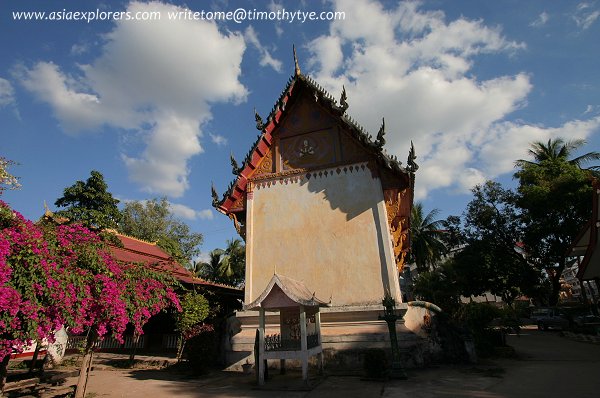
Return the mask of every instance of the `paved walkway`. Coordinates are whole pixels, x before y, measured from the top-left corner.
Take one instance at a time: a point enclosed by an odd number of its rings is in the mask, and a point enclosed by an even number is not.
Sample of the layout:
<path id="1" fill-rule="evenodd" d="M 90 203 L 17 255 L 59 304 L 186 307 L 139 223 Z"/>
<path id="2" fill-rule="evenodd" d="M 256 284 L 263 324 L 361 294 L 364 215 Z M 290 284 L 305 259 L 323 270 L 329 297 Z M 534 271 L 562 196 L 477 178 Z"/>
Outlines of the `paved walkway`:
<path id="1" fill-rule="evenodd" d="M 509 342 L 521 357 L 517 360 L 505 359 L 482 363 L 475 366 L 447 366 L 423 370 L 409 370 L 409 380 L 403 381 L 375 382 L 362 380 L 358 377 L 329 375 L 321 380 L 312 380 L 317 385 L 311 391 L 301 390 L 300 376 L 291 372 L 284 376 L 275 374 L 266 389 L 256 390 L 253 376 L 236 373 L 221 372 L 202 378 L 186 378 L 181 375 L 162 370 L 93 370 L 87 391 L 94 397 L 212 397 L 305 397 L 309 398 L 398 397 L 422 398 L 437 397 L 515 398 L 556 397 L 600 397 L 600 345 L 573 341 L 560 336 L 557 332 L 542 332 L 528 330 L 521 333 L 521 337 L 509 336 Z"/>

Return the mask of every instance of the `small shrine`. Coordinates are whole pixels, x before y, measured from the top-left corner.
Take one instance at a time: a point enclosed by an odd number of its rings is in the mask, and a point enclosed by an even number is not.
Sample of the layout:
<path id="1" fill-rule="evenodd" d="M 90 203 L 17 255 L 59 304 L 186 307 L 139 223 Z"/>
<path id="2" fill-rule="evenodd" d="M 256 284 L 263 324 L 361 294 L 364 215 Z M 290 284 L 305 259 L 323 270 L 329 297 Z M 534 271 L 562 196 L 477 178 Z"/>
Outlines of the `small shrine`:
<path id="1" fill-rule="evenodd" d="M 279 359 L 282 373 L 285 373 L 285 363 L 286 359 L 300 360 L 302 367 L 302 377 L 304 382 L 308 383 L 308 361 L 310 357 L 317 356 L 320 372 L 323 368 L 323 363 L 320 324 L 320 307 L 326 307 L 328 304 L 316 298 L 303 283 L 280 275 L 274 274 L 266 288 L 255 301 L 244 306 L 245 310 L 259 311 L 259 327 L 256 335 L 255 360 L 258 384 L 263 385 L 265 381 L 265 371 L 267 367 L 267 359 Z M 279 312 L 279 333 L 265 335 L 265 312 Z"/>

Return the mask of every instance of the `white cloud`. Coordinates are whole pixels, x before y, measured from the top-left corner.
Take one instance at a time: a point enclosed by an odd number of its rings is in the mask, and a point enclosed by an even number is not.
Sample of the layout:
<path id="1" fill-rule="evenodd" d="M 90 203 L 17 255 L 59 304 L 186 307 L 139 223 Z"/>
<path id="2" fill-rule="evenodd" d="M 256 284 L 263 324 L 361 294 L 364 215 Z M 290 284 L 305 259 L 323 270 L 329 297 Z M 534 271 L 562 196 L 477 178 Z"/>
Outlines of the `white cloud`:
<path id="1" fill-rule="evenodd" d="M 272 0 L 271 0 L 268 6 L 269 11 L 274 12 L 282 11 L 285 10 L 285 9 L 282 4 L 277 3 Z M 274 25 L 275 31 L 278 37 L 282 36 L 284 32 L 281 21 L 273 21 Z"/>
<path id="2" fill-rule="evenodd" d="M 549 19 L 549 15 L 548 13 L 544 11 L 533 21 L 529 24 L 529 26 L 538 28 L 539 27 L 543 26 L 547 23 Z"/>
<path id="3" fill-rule="evenodd" d="M 575 12 L 572 17 L 575 22 L 577 26 L 583 30 L 589 29 L 600 16 L 600 10 L 593 9 L 593 5 L 589 3 L 583 2 L 578 5 Z"/>
<path id="4" fill-rule="evenodd" d="M 261 58 L 259 62 L 260 66 L 269 66 L 273 68 L 276 72 L 281 72 L 282 66 L 282 62 L 278 60 L 273 58 L 268 49 L 263 45 L 259 42 L 258 36 L 256 32 L 252 26 L 248 26 L 244 33 L 244 37 L 247 42 L 251 44 L 257 49 L 259 53 Z"/>
<path id="5" fill-rule="evenodd" d="M 451 192 L 467 190 L 474 184 L 494 176 L 491 168 L 478 161 L 481 152 L 478 146 L 489 130 L 515 110 L 525 105 L 527 96 L 532 88 L 529 75 L 522 73 L 479 80 L 471 71 L 475 56 L 488 53 L 493 54 L 502 53 L 510 55 L 524 48 L 526 44 L 506 39 L 498 28 L 486 27 L 482 21 L 468 20 L 462 17 L 448 22 L 441 11 L 421 11 L 417 2 L 402 2 L 392 9 L 384 9 L 379 3 L 372 1 L 357 2 L 337 1 L 335 7 L 346 12 L 347 20 L 332 22 L 329 33 L 314 40 L 307 48 L 312 54 L 310 61 L 316 80 L 333 93 L 340 93 L 343 84 L 346 88 L 350 106 L 348 113 L 372 131 L 376 131 L 383 115 L 386 121 L 387 151 L 403 159 L 406 155 L 410 140 L 414 141 L 420 166 L 417 181 L 417 198 L 423 198 L 431 189 L 446 188 Z"/>
<path id="6" fill-rule="evenodd" d="M 218 146 L 223 146 L 227 144 L 228 142 L 227 138 L 221 135 L 217 134 L 209 133 L 211 140 L 214 143 Z"/>
<path id="7" fill-rule="evenodd" d="M 585 111 L 584 110 L 583 115 L 585 115 L 598 114 L 600 110 L 600 106 L 588 104 Z"/>
<path id="8" fill-rule="evenodd" d="M 545 127 L 512 122 L 506 122 L 496 123 L 487 130 L 487 135 L 482 143 L 479 155 L 485 172 L 489 175 L 497 175 L 512 171 L 514 167 L 514 161 L 518 159 L 525 159 L 529 158 L 528 151 L 531 143 L 539 141 L 545 142 L 549 139 L 560 137 L 567 140 L 580 139 L 586 139 L 600 128 L 600 116 L 587 120 L 575 120 L 567 122 L 558 127 Z"/>
<path id="9" fill-rule="evenodd" d="M 164 19 L 159 21 L 117 21 L 112 31 L 105 35 L 101 55 L 90 64 L 80 66 L 77 74 L 69 74 L 51 62 L 40 62 L 28 69 L 23 68 L 17 73 L 23 85 L 41 100 L 50 104 L 63 129 L 73 134 L 85 130 L 92 130 L 104 125 L 140 132 L 145 146 L 140 155 L 122 154 L 122 158 L 129 170 L 130 178 L 141 185 L 145 191 L 179 197 L 188 187 L 188 159 L 202 151 L 202 125 L 211 119 L 211 104 L 218 102 L 239 102 L 245 100 L 247 91 L 240 81 L 240 66 L 245 46 L 243 37 L 238 34 L 220 31 L 215 23 L 206 21 L 170 20 Z M 144 3 L 133 2 L 128 5 L 127 12 L 160 11 L 164 15 L 178 7 L 157 2 Z"/>
<path id="10" fill-rule="evenodd" d="M 70 54 L 75 56 L 80 55 L 87 53 L 90 49 L 90 48 L 89 44 L 85 43 L 76 43 L 71 46 Z"/>
<path id="11" fill-rule="evenodd" d="M 197 211 L 185 205 L 179 204 L 169 203 L 171 210 L 175 216 L 190 220 L 202 219 L 203 220 L 212 220 L 214 217 L 214 212 L 210 209 L 205 209 Z"/>
<path id="12" fill-rule="evenodd" d="M 206 209 L 199 211 L 197 214 L 200 219 L 207 220 L 212 220 L 214 217 L 214 212 L 210 209 Z"/>
<path id="13" fill-rule="evenodd" d="M 14 90 L 10 82 L 6 79 L 0 78 L 0 107 L 9 105 L 14 104 L 15 100 L 14 95 Z"/>

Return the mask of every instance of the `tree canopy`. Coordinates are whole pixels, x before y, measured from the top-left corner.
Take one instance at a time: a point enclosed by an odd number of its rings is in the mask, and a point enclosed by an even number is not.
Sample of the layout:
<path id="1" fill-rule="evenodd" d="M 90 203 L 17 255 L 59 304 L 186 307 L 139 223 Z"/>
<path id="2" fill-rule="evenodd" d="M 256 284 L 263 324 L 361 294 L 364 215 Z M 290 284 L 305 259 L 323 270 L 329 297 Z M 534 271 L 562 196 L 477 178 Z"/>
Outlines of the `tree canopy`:
<path id="1" fill-rule="evenodd" d="M 175 217 L 170 208 L 169 203 L 165 197 L 159 199 L 155 198 L 147 201 L 135 201 L 127 202 L 122 211 L 122 220 L 119 229 L 122 233 L 148 241 L 156 241 L 159 247 L 175 258 L 180 264 L 190 267 L 192 263 L 192 259 L 200 254 L 200 246 L 203 241 L 203 236 L 199 233 L 192 232 L 187 224 Z"/>
<path id="2" fill-rule="evenodd" d="M 215 249 L 210 252 L 208 261 L 200 262 L 195 265 L 195 271 L 197 275 L 205 279 L 220 283 L 237 286 L 243 283 L 245 276 L 245 246 L 240 239 L 228 239 L 226 249 Z"/>
<path id="3" fill-rule="evenodd" d="M 15 162 L 7 159 L 1 156 L 0 157 L 0 194 L 6 189 L 19 189 L 21 186 L 18 177 L 11 174 L 8 170 L 9 166 L 15 165 Z"/>
<path id="4" fill-rule="evenodd" d="M 178 307 L 179 302 L 171 286 L 174 282 L 172 278 L 149 269 L 141 265 L 120 263 L 115 260 L 106 244 L 98 234 L 80 224 L 69 224 L 59 225 L 47 220 L 36 225 L 0 201 L 0 359 L 2 363 L 0 370 L 0 384 L 6 369 L 7 359 L 12 350 L 21 350 L 32 341 L 40 342 L 45 338 L 52 339 L 53 333 L 63 325 L 78 333 L 88 329 L 88 343 L 86 347 L 86 359 L 90 364 L 93 342 L 109 333 L 121 342 L 128 322 L 132 324 L 138 334 L 142 334 L 142 327 L 152 315 L 171 305 Z M 80 380 L 86 379 L 87 371 L 81 371 Z M 78 395 L 82 394 L 78 386 Z"/>
<path id="5" fill-rule="evenodd" d="M 86 226 L 100 229 L 109 228 L 116 229 L 121 219 L 121 214 L 118 208 L 119 200 L 115 199 L 109 191 L 103 176 L 100 172 L 94 170 L 86 181 L 77 181 L 71 186 L 64 189 L 63 196 L 56 200 L 55 205 L 60 208 L 65 208 L 54 213 L 57 215 L 68 218 L 72 222 L 78 222 Z"/>
<path id="6" fill-rule="evenodd" d="M 425 271 L 436 264 L 446 252 L 443 235 L 444 235 L 442 220 L 434 220 L 440 210 L 433 209 L 425 216 L 422 203 L 416 203 L 413 207 L 411 215 L 411 246 L 410 259 L 417 265 L 417 269 L 421 272 Z"/>
<path id="7" fill-rule="evenodd" d="M 496 182 L 489 181 L 473 189 L 473 198 L 467 206 L 462 225 L 458 217 L 450 217 L 441 224 L 447 233 L 442 238 L 448 247 L 460 247 L 439 271 L 419 277 L 414 291 L 432 297 L 431 285 L 446 290 L 447 297 L 478 295 L 487 291 L 500 296 L 509 304 L 521 295 L 539 298 L 542 303 L 557 304 L 560 288 L 560 276 L 568 263 L 567 250 L 591 214 L 592 180 L 599 166 L 583 168 L 586 163 L 600 159 L 599 152 L 589 152 L 575 157 L 575 151 L 585 143 L 581 140 L 567 141 L 559 138 L 533 143 L 529 151 L 533 160 L 517 160 L 515 177 L 519 186 L 515 189 L 506 189 Z M 423 223 L 418 216 L 420 210 L 417 204 L 413 219 L 417 222 L 416 229 Z M 444 284 L 451 276 L 453 284 Z M 551 290 L 544 292 L 550 280 Z M 416 252 L 423 249 L 417 246 L 412 249 Z M 442 293 L 438 292 L 436 297 L 443 297 Z"/>
<path id="8" fill-rule="evenodd" d="M 519 182 L 517 190 L 517 203 L 522 212 L 521 219 L 524 226 L 523 241 L 528 260 L 533 263 L 540 269 L 544 269 L 551 281 L 553 290 L 550 299 L 550 304 L 556 304 L 560 288 L 559 280 L 568 262 L 567 251 L 581 228 L 589 218 L 591 213 L 592 184 L 591 184 L 592 170 L 580 169 L 580 161 L 574 161 L 567 158 L 568 150 L 565 156 L 542 158 L 538 162 L 523 163 L 515 174 Z"/>

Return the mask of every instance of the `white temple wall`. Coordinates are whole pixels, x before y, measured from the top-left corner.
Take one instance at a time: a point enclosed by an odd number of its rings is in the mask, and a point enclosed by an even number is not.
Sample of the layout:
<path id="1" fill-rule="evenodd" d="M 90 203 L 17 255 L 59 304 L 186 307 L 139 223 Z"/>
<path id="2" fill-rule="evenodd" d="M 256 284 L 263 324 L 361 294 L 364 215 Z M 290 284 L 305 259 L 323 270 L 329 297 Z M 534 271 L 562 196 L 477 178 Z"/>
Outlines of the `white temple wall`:
<path id="1" fill-rule="evenodd" d="M 331 298 L 333 306 L 380 304 L 386 292 L 400 302 L 400 293 L 392 249 L 383 195 L 380 180 L 373 175 L 365 163 L 265 180 L 255 181 L 247 204 L 247 264 L 245 303 L 252 302 L 261 294 L 275 272 L 303 282 L 318 298 L 326 301 Z"/>

